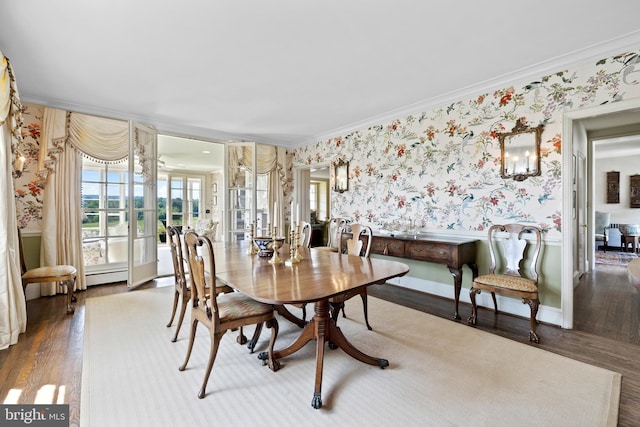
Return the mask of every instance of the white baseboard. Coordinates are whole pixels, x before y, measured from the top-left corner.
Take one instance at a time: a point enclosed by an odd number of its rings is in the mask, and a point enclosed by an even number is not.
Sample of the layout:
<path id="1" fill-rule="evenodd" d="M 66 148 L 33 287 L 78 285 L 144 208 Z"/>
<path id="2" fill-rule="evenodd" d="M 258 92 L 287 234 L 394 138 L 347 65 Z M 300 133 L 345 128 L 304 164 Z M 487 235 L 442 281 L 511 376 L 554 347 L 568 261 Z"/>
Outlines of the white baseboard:
<path id="1" fill-rule="evenodd" d="M 453 313 L 453 284 L 445 284 L 426 280 L 414 277 L 404 276 L 390 280 L 386 283 L 442 297 L 447 298 L 452 300 L 452 315 Z M 530 316 L 530 310 L 528 305 L 522 303 L 519 299 L 499 296 L 501 295 L 496 295 L 498 306 L 500 311 L 527 318 Z M 540 304 L 537 317 L 538 321 L 561 326 L 562 324 L 562 318 L 561 309 L 552 307 L 546 306 Z M 482 293 L 476 296 L 476 302 L 478 306 L 485 307 L 493 310 L 493 303 L 490 293 Z M 468 290 L 469 289 L 463 288 L 460 295 L 460 302 L 471 303 Z M 463 320 L 470 316 L 470 310 L 467 314 L 463 312 L 459 313 Z"/>
<path id="2" fill-rule="evenodd" d="M 86 282 L 87 286 L 99 285 L 108 283 L 125 282 L 128 280 L 128 274 L 127 269 L 123 271 L 107 272 L 106 273 L 88 274 L 86 276 Z"/>

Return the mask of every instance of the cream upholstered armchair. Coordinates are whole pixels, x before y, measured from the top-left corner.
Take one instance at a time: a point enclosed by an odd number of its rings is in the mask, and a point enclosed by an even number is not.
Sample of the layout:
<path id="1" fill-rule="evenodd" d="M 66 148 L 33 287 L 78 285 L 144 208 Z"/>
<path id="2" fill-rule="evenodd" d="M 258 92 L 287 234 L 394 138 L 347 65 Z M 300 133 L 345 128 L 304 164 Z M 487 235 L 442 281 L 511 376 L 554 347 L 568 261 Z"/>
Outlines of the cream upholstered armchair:
<path id="1" fill-rule="evenodd" d="M 216 240 L 217 229 L 219 222 L 215 221 L 211 219 L 204 218 L 198 220 L 195 225 L 195 231 L 198 235 L 205 236 L 212 241 Z"/>

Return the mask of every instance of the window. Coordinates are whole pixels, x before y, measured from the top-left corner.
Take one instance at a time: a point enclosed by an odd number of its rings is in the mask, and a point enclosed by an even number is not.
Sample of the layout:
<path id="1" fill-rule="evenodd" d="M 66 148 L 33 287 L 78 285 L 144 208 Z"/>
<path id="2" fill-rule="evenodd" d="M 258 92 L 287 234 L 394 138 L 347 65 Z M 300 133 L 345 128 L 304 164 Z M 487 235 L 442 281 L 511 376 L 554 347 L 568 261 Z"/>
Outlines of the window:
<path id="1" fill-rule="evenodd" d="M 104 164 L 88 159 L 83 159 L 82 174 L 82 205 L 83 213 L 82 234 L 83 252 L 86 269 L 88 273 L 103 271 L 112 268 L 114 264 L 126 264 L 127 260 L 128 225 L 127 214 L 128 195 L 126 162 L 118 164 Z"/>
<path id="2" fill-rule="evenodd" d="M 168 195 L 164 185 L 159 185 L 158 201 L 159 203 L 159 219 L 166 222 L 170 225 L 187 228 L 194 228 L 196 223 L 200 216 L 200 210 L 203 200 L 203 186 L 204 177 L 198 176 L 190 176 L 169 174 L 158 179 L 164 183 L 169 182 L 168 189 Z M 168 200 L 171 202 L 163 210 L 160 205 Z M 163 193 L 160 193 L 160 188 L 162 188 Z"/>
<path id="3" fill-rule="evenodd" d="M 318 189 L 319 183 L 317 182 L 312 182 L 311 181 L 309 190 L 310 210 L 313 211 L 317 212 L 318 208 L 318 193 L 319 195 Z"/>

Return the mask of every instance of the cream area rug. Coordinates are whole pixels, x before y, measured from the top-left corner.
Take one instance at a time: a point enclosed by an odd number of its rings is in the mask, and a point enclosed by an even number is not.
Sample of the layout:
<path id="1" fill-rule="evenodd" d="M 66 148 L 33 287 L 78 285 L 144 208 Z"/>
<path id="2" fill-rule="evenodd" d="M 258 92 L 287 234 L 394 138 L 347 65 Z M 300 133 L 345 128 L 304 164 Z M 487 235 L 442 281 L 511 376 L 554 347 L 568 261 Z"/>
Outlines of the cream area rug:
<path id="1" fill-rule="evenodd" d="M 364 327 L 361 300 L 357 298 L 347 302 L 347 319 L 340 317 L 338 323 L 349 340 L 365 353 L 388 359 L 391 365 L 384 370 L 354 360 L 341 350 L 326 349 L 322 389 L 323 407 L 318 410 L 311 408 L 315 374 L 315 342 L 310 342 L 301 351 L 281 360 L 283 367 L 276 373 L 257 360 L 257 353 L 266 349 L 270 330 L 265 327 L 254 354 L 235 342 L 237 332 L 227 332 L 222 341 L 204 399 L 197 398 L 208 355 L 209 339 L 205 328 L 200 326 L 189 365 L 182 373 L 178 369 L 184 359 L 188 338 L 187 318 L 176 343 L 170 342 L 174 329 L 166 327 L 172 302 L 172 288 L 166 287 L 90 299 L 86 303 L 81 409 L 81 427 L 124 426 L 325 426 L 330 425 L 353 426 L 614 426 L 617 421 L 621 375 L 475 329 L 465 325 L 369 297 L 370 332 Z M 284 347 L 299 335 L 299 328 L 279 317 L 280 332 L 275 348 Z"/>

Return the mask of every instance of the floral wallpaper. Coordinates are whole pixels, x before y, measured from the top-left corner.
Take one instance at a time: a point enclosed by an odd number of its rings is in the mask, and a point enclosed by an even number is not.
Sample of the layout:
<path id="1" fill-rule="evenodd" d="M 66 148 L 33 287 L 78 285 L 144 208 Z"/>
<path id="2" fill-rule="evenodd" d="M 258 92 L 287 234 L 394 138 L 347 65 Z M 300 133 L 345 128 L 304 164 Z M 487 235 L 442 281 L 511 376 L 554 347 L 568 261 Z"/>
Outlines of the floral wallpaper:
<path id="1" fill-rule="evenodd" d="M 517 222 L 538 224 L 549 236 L 561 237 L 561 186 L 562 112 L 640 96 L 640 54 L 636 51 L 618 55 L 572 70 L 563 70 L 536 80 L 510 86 L 428 111 L 420 112 L 296 149 L 292 154 L 292 167 L 333 163 L 340 159 L 349 161 L 349 191 L 341 194 L 332 191 L 332 216 L 346 217 L 379 229 L 394 226 L 432 230 L 482 231 L 494 223 Z M 518 118 L 531 127 L 544 125 L 541 144 L 542 174 L 520 182 L 500 177 L 501 151 L 497 133 L 512 131 Z"/>
<path id="2" fill-rule="evenodd" d="M 19 148 L 25 158 L 24 170 L 21 176 L 16 178 L 14 183 L 15 187 L 15 193 L 16 207 L 18 214 L 18 226 L 28 231 L 41 231 L 42 209 L 42 194 L 43 188 L 42 183 L 39 182 L 37 172 L 38 168 L 39 146 L 40 134 L 44 107 L 30 104 L 23 104 L 23 125 L 22 134 L 24 139 Z"/>
<path id="3" fill-rule="evenodd" d="M 340 159 L 349 160 L 349 191 L 341 194 L 332 192 L 332 216 L 347 217 L 380 229 L 394 225 L 429 230 L 484 231 L 490 224 L 505 222 L 524 222 L 537 224 L 551 236 L 559 238 L 561 231 L 561 183 L 562 115 L 564 111 L 640 97 L 640 50 L 618 55 L 573 69 L 559 71 L 536 80 L 512 85 L 428 111 L 419 112 L 385 123 L 378 124 L 293 150 L 288 168 L 333 163 Z M 15 182 L 19 225 L 29 230 L 40 231 L 42 215 L 42 187 L 36 178 L 40 132 L 44 107 L 24 103 L 24 141 L 19 147 L 26 158 L 24 173 Z M 518 118 L 531 127 L 543 124 L 541 151 L 542 175 L 520 182 L 500 177 L 500 149 L 497 133 L 510 131 Z"/>

